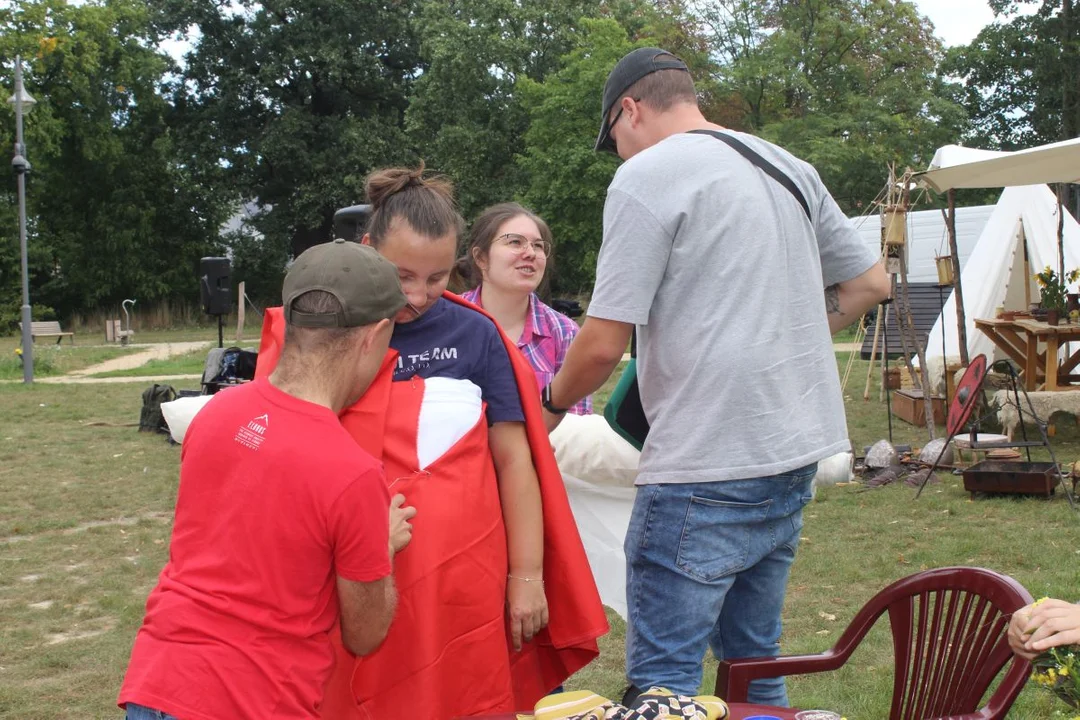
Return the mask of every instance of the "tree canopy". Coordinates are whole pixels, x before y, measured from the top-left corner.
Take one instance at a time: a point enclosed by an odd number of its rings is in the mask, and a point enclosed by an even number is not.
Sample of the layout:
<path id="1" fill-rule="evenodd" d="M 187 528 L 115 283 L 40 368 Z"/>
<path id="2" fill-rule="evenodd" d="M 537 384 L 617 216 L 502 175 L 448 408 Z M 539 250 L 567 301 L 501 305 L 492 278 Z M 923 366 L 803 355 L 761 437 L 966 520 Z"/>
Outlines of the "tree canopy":
<path id="1" fill-rule="evenodd" d="M 958 77 L 963 83 L 962 101 L 972 122 L 971 139 L 983 146 L 1014 150 L 1080 136 L 1080 22 L 1072 0 L 1043 0 L 1039 2 L 1017 2 L 1013 0 L 990 0 L 998 19 L 982 30 L 971 44 L 951 50 L 942 66 L 944 72 Z"/>
<path id="2" fill-rule="evenodd" d="M 603 82 L 617 59 L 634 46 L 659 45 L 685 58 L 693 71 L 703 112 L 717 123 L 771 139 L 812 163 L 848 213 L 863 212 L 882 189 L 889 163 L 921 167 L 940 144 L 962 141 L 1006 149 L 1080 135 L 1080 47 L 1072 0 L 989 0 L 999 18 L 967 47 L 946 50 L 910 0 L 397 0 L 234 0 L 10 0 L 0 3 L 0 68 L 10 78 L 16 53 L 23 56 L 27 89 L 40 101 L 26 123 L 32 300 L 38 319 L 114 307 L 125 297 L 138 297 L 141 308 L 159 301 L 195 301 L 197 258 L 226 252 L 256 300 L 275 303 L 287 260 L 312 244 L 331 239 L 333 211 L 363 201 L 364 178 L 377 167 L 420 162 L 454 180 L 466 219 L 493 203 L 517 198 L 544 215 L 556 233 L 555 289 L 569 293 L 590 288 L 600 240 L 602 205 L 618 159 L 593 153 Z M 14 181 L 0 191 L 0 330 L 13 328 L 20 299 Z M 13 143 L 12 109 L 0 108 L 0 142 Z M 244 223 L 224 223 L 243 208 L 249 211 Z"/>

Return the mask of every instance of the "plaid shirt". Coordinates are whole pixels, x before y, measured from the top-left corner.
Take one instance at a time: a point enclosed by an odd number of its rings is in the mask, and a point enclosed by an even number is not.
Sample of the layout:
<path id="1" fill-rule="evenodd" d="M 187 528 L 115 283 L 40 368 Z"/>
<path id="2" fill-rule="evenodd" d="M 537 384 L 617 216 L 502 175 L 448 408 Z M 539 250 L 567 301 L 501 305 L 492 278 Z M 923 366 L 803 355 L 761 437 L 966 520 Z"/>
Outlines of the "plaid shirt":
<path id="1" fill-rule="evenodd" d="M 569 344 L 580 329 L 574 321 L 542 302 L 534 292 L 530 298 L 524 329 L 516 344 L 533 368 L 539 390 L 546 386 L 562 366 Z M 592 414 L 591 395 L 570 408 L 569 412 L 580 415 Z M 482 307 L 480 300 L 480 287 L 462 294 L 463 299 Z"/>

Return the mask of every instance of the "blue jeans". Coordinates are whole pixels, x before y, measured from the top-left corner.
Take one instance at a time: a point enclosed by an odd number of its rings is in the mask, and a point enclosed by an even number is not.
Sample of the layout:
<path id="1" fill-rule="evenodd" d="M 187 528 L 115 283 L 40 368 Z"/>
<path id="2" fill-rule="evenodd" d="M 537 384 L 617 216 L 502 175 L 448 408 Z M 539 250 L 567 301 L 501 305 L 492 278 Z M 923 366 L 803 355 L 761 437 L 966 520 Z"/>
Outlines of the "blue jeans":
<path id="1" fill-rule="evenodd" d="M 178 720 L 174 716 L 130 702 L 126 704 L 126 720 Z"/>
<path id="2" fill-rule="evenodd" d="M 628 680 L 639 689 L 661 686 L 678 693 L 692 695 L 700 691 L 704 650 L 710 645 L 717 659 L 778 656 L 782 608 L 790 567 L 794 559 L 802 525 L 802 509 L 810 500 L 815 464 L 773 477 L 706 483 L 645 485 L 639 487 L 626 537 L 628 624 L 626 655 Z M 749 699 L 751 703 L 787 706 L 784 678 L 756 680 L 750 684 Z"/>

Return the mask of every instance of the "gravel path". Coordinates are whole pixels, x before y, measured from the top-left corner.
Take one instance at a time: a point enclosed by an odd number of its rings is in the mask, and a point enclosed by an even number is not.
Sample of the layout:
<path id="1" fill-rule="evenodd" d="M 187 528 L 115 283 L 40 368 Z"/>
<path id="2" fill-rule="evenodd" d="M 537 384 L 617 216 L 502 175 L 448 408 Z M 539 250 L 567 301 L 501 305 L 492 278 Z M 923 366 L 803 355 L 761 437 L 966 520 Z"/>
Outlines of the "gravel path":
<path id="1" fill-rule="evenodd" d="M 48 381 L 59 382 L 72 378 L 85 378 L 90 375 L 108 372 L 128 370 L 141 367 L 152 360 L 165 359 L 172 356 L 184 354 L 195 350 L 209 347 L 212 343 L 205 341 L 164 343 L 143 346 L 147 348 L 139 352 L 113 359 L 72 372 L 65 376 L 57 378 L 49 378 Z"/>
<path id="2" fill-rule="evenodd" d="M 36 378 L 34 383 L 51 384 L 86 384 L 103 383 L 108 384 L 141 382 L 150 384 L 154 383 L 201 379 L 201 374 L 182 374 L 178 375 L 142 376 L 110 377 L 106 378 L 88 377 L 81 377 L 72 375 Z"/>

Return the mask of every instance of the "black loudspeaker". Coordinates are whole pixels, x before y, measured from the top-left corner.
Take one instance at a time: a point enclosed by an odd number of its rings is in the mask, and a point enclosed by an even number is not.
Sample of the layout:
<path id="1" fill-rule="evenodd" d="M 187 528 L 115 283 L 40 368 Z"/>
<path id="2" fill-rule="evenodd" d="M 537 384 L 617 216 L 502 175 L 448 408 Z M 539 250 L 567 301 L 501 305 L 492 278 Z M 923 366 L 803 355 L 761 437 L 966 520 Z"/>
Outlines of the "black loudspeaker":
<path id="1" fill-rule="evenodd" d="M 367 204 L 345 207 L 336 211 L 333 219 L 334 231 L 334 237 L 356 242 L 360 241 L 364 233 L 366 224 L 370 216 L 372 207 Z"/>
<path id="2" fill-rule="evenodd" d="M 203 309 L 206 314 L 219 316 L 229 314 L 232 310 L 231 288 L 230 283 L 231 263 L 228 258 L 220 257 L 205 257 L 200 260 L 200 298 Z"/>

